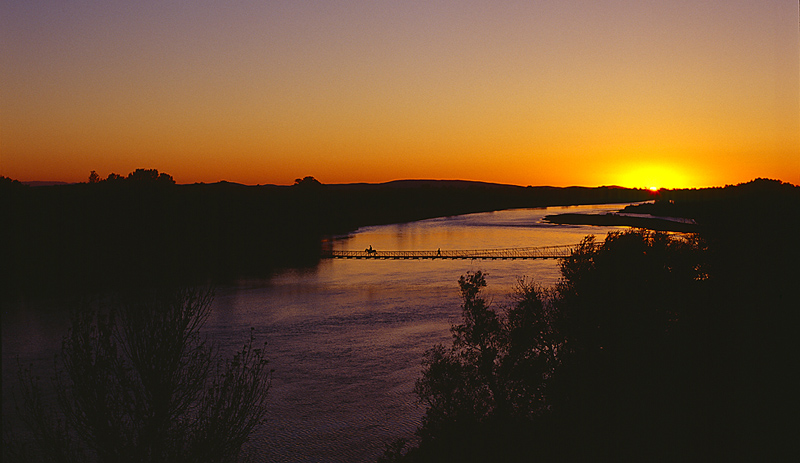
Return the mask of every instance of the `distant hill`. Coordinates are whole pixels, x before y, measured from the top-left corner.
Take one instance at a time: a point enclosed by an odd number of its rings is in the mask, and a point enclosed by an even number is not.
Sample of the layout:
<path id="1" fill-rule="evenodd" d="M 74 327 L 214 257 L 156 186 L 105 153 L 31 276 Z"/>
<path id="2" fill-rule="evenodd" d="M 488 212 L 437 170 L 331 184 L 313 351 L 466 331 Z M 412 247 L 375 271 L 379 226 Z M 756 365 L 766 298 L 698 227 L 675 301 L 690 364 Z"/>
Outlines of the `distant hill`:
<path id="1" fill-rule="evenodd" d="M 29 181 L 25 182 L 21 182 L 22 184 L 33 187 L 48 186 L 64 185 L 68 185 L 69 183 L 68 182 L 50 181 Z"/>
<path id="2" fill-rule="evenodd" d="M 375 183 L 364 182 L 332 184 L 319 184 L 337 188 L 367 188 L 386 187 L 409 188 L 429 187 L 444 188 L 467 188 L 478 187 L 519 189 L 520 188 L 557 189 L 568 188 L 583 188 L 587 189 L 600 188 L 628 190 L 628 188 L 617 186 L 583 187 L 579 186 L 562 187 L 542 186 L 526 186 L 467 180 L 408 179 L 403 179 L 385 182 Z M 222 184 L 237 185 L 247 187 L 253 186 L 271 188 L 269 187 L 279 188 L 288 187 L 292 185 L 267 184 L 251 185 L 222 180 L 217 182 L 207 183 L 203 182 L 180 184 L 181 185 L 205 185 Z M 21 181 L 22 184 L 33 187 L 68 185 L 81 183 L 57 181 Z"/>

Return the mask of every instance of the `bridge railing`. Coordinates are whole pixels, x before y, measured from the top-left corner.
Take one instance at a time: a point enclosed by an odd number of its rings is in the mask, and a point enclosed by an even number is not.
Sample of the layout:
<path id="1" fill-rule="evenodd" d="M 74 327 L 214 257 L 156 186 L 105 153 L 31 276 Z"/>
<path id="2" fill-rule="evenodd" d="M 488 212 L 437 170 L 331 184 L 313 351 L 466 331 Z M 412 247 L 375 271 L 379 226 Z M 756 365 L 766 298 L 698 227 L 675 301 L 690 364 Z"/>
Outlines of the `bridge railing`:
<path id="1" fill-rule="evenodd" d="M 323 253 L 322 258 L 351 258 L 362 259 L 366 258 L 389 259 L 517 259 L 558 258 L 569 257 L 578 245 L 559 245 L 553 246 L 485 249 L 455 250 L 372 250 L 357 251 L 341 250 L 330 250 Z"/>

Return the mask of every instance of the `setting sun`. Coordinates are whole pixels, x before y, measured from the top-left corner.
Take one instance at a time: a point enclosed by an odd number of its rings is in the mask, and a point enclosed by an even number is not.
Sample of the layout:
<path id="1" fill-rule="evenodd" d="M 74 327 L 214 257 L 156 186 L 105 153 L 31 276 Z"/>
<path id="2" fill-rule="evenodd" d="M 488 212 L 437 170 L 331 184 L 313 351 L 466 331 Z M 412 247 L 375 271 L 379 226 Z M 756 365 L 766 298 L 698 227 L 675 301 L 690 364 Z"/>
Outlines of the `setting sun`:
<path id="1" fill-rule="evenodd" d="M 664 163 L 648 163 L 639 165 L 629 166 L 626 168 L 619 168 L 617 172 L 609 173 L 610 177 L 614 179 L 614 184 L 625 187 L 632 188 L 644 188 L 654 191 L 664 188 L 668 189 L 693 187 L 702 182 L 700 178 L 681 166 Z"/>

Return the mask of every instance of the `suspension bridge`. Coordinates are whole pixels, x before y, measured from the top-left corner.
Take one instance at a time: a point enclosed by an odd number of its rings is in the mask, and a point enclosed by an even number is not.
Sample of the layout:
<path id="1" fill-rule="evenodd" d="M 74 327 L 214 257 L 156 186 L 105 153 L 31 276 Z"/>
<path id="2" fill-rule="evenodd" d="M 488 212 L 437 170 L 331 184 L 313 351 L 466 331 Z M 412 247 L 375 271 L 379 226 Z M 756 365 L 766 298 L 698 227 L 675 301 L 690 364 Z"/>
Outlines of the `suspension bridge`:
<path id="1" fill-rule="evenodd" d="M 463 250 L 383 250 L 369 248 L 362 251 L 342 250 L 327 250 L 322 253 L 322 258 L 347 259 L 455 259 L 469 260 L 478 259 L 486 260 L 543 259 L 553 259 L 569 257 L 577 245 L 560 245 L 554 246 Z"/>

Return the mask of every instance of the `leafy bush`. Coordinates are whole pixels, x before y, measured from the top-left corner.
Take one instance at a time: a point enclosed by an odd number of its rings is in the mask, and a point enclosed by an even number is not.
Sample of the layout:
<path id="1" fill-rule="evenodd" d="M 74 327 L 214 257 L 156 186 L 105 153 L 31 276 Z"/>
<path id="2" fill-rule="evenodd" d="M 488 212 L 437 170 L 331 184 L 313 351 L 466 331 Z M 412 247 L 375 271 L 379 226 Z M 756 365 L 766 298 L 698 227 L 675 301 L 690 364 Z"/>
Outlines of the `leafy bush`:
<path id="1" fill-rule="evenodd" d="M 481 271 L 461 276 L 462 323 L 452 326 L 452 346 L 437 345 L 426 353 L 423 372 L 414 389 L 427 410 L 418 432 L 419 446 L 406 450 L 402 439 L 388 446 L 383 461 L 529 461 L 533 456 L 546 460 L 637 460 L 688 454 L 691 433 L 699 428 L 688 418 L 700 403 L 693 397 L 700 375 L 697 345 L 702 336 L 694 328 L 701 316 L 707 279 L 702 243 L 694 238 L 675 238 L 664 233 L 639 230 L 609 234 L 601 244 L 588 236 L 561 265 L 562 280 L 550 291 L 521 278 L 508 308 L 495 311 L 481 294 L 487 279 Z"/>
<path id="2" fill-rule="evenodd" d="M 47 395 L 29 369 L 20 368 L 21 390 L 17 409 L 26 425 L 28 439 L 6 432 L 4 436 L 4 461 L 193 462 L 228 462 L 236 460 L 251 431 L 264 418 L 271 374 L 263 349 L 256 347 L 254 333 L 231 360 L 218 360 L 215 350 L 199 333 L 208 317 L 212 294 L 190 290 L 166 291 L 157 291 L 122 300 L 114 305 L 86 307 L 74 312 L 69 333 L 64 340 L 54 382 L 57 398 L 55 405 L 46 403 Z"/>

